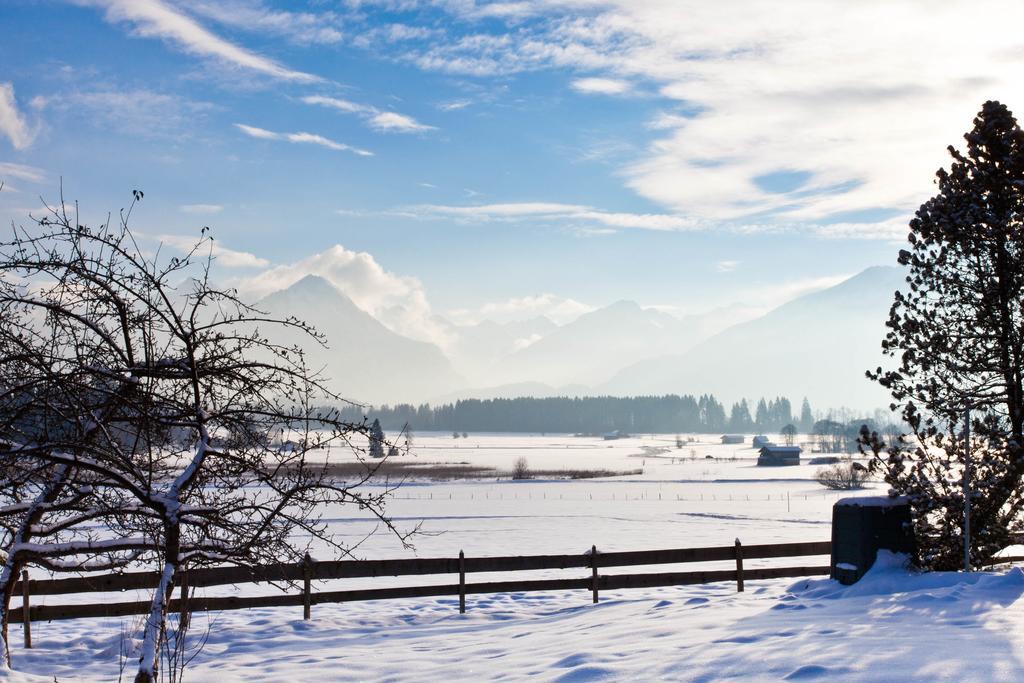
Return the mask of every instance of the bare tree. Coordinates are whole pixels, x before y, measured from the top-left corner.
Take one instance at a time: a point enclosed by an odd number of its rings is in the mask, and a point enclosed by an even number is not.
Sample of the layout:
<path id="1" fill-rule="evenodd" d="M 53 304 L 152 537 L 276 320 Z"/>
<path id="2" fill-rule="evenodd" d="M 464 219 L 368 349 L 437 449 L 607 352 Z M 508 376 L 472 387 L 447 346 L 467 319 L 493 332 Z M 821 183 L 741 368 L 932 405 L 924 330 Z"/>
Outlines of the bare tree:
<path id="1" fill-rule="evenodd" d="M 377 516 L 384 526 L 406 540 L 384 513 L 389 486 L 371 492 L 359 486 L 381 466 L 379 460 L 355 481 L 337 481 L 329 476 L 330 445 L 340 443 L 365 458 L 368 426 L 342 421 L 336 409 L 314 407 L 341 401 L 305 363 L 302 348 L 273 342 L 274 328 L 297 328 L 314 343 L 325 343 L 314 329 L 300 320 L 271 318 L 210 281 L 212 239 L 204 233 L 184 256 L 165 259 L 139 248 L 127 222 L 142 193 L 137 192 L 116 223 L 89 227 L 72 220 L 61 204 L 28 228 L 14 228 L 12 240 L 0 244 L 0 407 L 0 467 L 18 476 L 1 487 L 7 506 L 5 579 L 10 585 L 18 562 L 81 569 L 143 561 L 157 565 L 161 577 L 144 624 L 136 682 L 154 681 L 168 638 L 168 601 L 181 573 L 194 566 L 230 564 L 244 566 L 299 560 L 314 542 L 338 556 L 348 552 L 320 517 L 325 505 L 352 503 Z M 271 447 L 271 434 L 289 433 L 294 448 Z M 85 522 L 102 519 L 101 532 L 87 531 Z M 46 542 L 28 543 L 30 531 Z"/>
<path id="2" fill-rule="evenodd" d="M 786 445 L 791 446 L 794 444 L 795 438 L 798 432 L 796 426 L 792 424 L 787 424 L 781 428 L 780 433 L 783 437 Z"/>
<path id="3" fill-rule="evenodd" d="M 512 480 L 524 480 L 532 478 L 532 476 L 527 459 L 524 457 L 518 457 L 513 465 L 512 476 Z"/>

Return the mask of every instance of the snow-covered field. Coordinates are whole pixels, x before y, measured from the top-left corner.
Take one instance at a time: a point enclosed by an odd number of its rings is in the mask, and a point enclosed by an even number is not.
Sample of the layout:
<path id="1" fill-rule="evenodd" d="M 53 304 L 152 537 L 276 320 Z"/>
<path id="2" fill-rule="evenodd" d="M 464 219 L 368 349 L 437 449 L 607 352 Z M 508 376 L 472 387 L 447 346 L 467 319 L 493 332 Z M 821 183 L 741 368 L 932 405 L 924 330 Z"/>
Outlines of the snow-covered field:
<path id="1" fill-rule="evenodd" d="M 196 615 L 192 634 L 209 638 L 190 668 L 190 680 L 417 680 L 498 678 L 583 681 L 605 678 L 698 680 L 838 678 L 844 680 L 1020 680 L 1024 667 L 1024 604 L 1014 604 L 1024 591 L 1024 573 L 914 576 L 889 560 L 854 587 L 842 588 L 827 579 L 753 581 L 741 595 L 729 584 L 606 592 L 595 607 L 586 591 L 468 596 L 468 614 L 458 615 L 457 598 L 432 598 L 314 606 L 312 622 L 302 622 L 300 607 Z M 584 552 L 593 544 L 605 551 L 717 545 L 829 540 L 831 505 L 838 496 L 813 481 L 817 466 L 757 468 L 750 446 L 720 446 L 710 436 L 676 450 L 672 434 L 607 441 L 566 436 L 476 435 L 454 441 L 450 435 L 417 434 L 414 451 L 421 462 L 465 462 L 509 471 L 515 459 L 526 456 L 532 469 L 643 469 L 643 474 L 590 480 L 407 482 L 389 508 L 401 527 L 421 526 L 414 553 L 422 557 L 455 556 L 461 548 L 469 556 Z M 21 650 L 18 625 L 12 631 L 14 665 L 19 671 L 62 680 L 115 680 L 132 619 L 88 619 L 34 625 L 34 650 Z M 329 510 L 334 530 L 356 543 L 376 525 L 357 510 Z M 450 582 L 451 577 L 404 577 L 324 582 L 321 590 Z M 356 553 L 366 558 L 411 556 L 384 533 L 369 536 Z M 468 581 L 580 575 L 573 570 L 469 576 Z M 748 564 L 825 564 L 826 558 L 749 561 Z M 80 596 L 82 601 L 135 599 L 132 594 Z M 691 567 L 621 568 L 607 572 L 664 571 Z M 71 601 L 71 595 L 34 599 L 35 605 Z M 273 588 L 244 585 L 238 592 L 265 592 Z M 207 596 L 234 592 L 227 587 L 206 589 Z"/>

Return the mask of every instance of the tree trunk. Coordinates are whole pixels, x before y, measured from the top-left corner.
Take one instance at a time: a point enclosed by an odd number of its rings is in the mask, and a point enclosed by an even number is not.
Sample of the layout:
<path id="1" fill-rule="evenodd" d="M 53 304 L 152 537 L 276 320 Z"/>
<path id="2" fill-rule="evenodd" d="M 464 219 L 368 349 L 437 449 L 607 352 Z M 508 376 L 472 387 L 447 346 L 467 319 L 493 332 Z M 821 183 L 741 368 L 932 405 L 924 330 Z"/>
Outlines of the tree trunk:
<path id="1" fill-rule="evenodd" d="M 13 595 L 14 585 L 23 563 L 18 561 L 16 553 L 11 553 L 0 572 L 0 599 L 2 603 L 0 607 L 0 670 L 7 669 L 11 667 L 9 644 L 9 618 L 10 602 Z"/>
<path id="2" fill-rule="evenodd" d="M 135 683 L 155 683 L 160 653 L 166 634 L 166 625 L 169 601 L 174 587 L 174 577 L 180 552 L 180 525 L 176 522 L 165 522 L 165 563 L 160 582 L 153 595 L 150 612 L 146 621 L 138 671 L 134 679 Z"/>
<path id="3" fill-rule="evenodd" d="M 23 552 L 18 549 L 19 544 L 28 542 L 33 536 L 32 527 L 39 523 L 46 511 L 46 505 L 56 500 L 64 488 L 70 470 L 66 464 L 57 468 L 50 483 L 37 497 L 25 517 L 20 527 L 12 540 L 10 553 L 0 571 L 0 627 L 0 669 L 10 669 L 9 631 L 9 609 L 15 583 L 21 570 L 26 564 Z"/>

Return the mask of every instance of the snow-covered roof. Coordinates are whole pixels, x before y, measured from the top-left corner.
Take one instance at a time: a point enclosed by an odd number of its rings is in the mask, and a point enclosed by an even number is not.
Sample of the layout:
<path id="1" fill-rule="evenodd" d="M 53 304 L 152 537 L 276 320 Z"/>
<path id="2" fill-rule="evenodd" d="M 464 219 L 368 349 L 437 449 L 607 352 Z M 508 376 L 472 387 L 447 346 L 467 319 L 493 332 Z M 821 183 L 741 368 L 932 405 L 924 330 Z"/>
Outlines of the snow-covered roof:
<path id="1" fill-rule="evenodd" d="M 894 507 L 908 504 L 908 499 L 904 496 L 856 496 L 839 499 L 834 505 L 865 507 Z"/>
<path id="2" fill-rule="evenodd" d="M 786 446 L 771 444 L 766 444 L 761 449 L 761 453 L 768 455 L 798 455 L 802 452 L 802 448 L 799 446 Z"/>

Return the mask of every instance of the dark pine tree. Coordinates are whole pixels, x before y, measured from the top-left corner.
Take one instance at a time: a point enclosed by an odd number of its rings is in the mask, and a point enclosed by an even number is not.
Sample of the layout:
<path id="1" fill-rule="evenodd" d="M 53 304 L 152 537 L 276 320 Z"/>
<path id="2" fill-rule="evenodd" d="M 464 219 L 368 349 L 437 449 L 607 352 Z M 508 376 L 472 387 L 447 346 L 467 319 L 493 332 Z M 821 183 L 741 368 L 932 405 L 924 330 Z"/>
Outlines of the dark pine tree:
<path id="1" fill-rule="evenodd" d="M 889 390 L 915 436 L 912 452 L 895 444 L 885 449 L 878 435 L 862 431 L 862 442 L 870 444 L 876 456 L 874 462 L 896 493 L 910 496 L 923 566 L 938 569 L 958 569 L 963 561 L 961 478 L 966 468 L 973 483 L 971 561 L 975 566 L 988 560 L 1020 530 L 1024 498 L 1024 438 L 1024 388 L 1021 374 L 1024 357 L 1024 135 L 1010 111 L 1002 103 L 986 101 L 965 138 L 968 145 L 963 153 L 950 146 L 951 168 L 937 171 L 938 193 L 920 207 L 910 225 L 909 248 L 900 251 L 898 262 L 908 268 L 907 292 L 896 292 L 887 325 L 889 330 L 882 344 L 884 352 L 898 361 L 897 369 L 867 373 Z M 965 454 L 961 435 L 964 407 L 974 406 L 972 429 L 976 437 Z"/>
<path id="2" fill-rule="evenodd" d="M 808 400 L 805 396 L 802 403 L 799 428 L 806 432 L 810 432 L 815 422 L 814 417 Z"/>
<path id="3" fill-rule="evenodd" d="M 376 458 L 383 458 L 385 454 L 384 445 L 384 434 L 379 419 L 374 419 L 369 434 L 369 456 Z"/>

